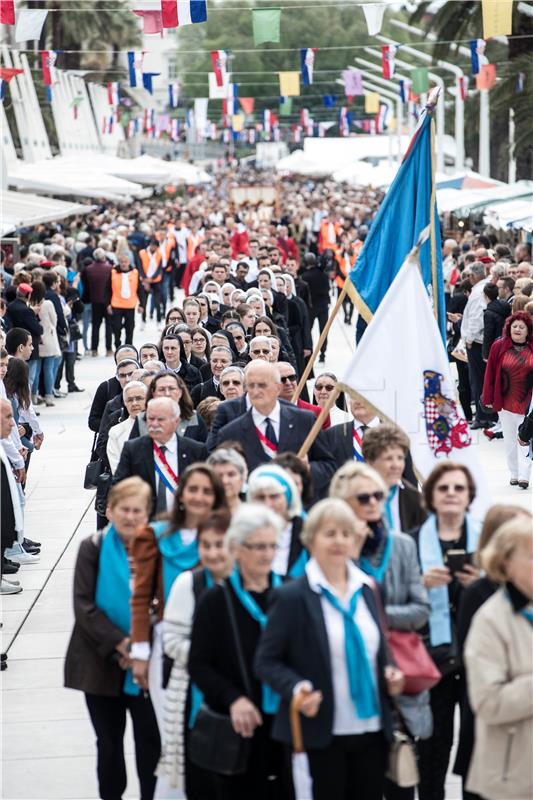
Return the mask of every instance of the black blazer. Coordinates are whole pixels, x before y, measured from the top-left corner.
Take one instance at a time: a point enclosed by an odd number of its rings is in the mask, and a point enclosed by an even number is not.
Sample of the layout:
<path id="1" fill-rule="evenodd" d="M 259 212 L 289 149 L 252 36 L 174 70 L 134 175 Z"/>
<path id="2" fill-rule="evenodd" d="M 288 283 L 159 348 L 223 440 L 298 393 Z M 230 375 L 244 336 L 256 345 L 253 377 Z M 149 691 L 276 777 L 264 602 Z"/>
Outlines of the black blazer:
<path id="1" fill-rule="evenodd" d="M 7 305 L 7 316 L 12 328 L 23 328 L 31 334 L 34 349 L 32 353 L 32 360 L 39 358 L 39 340 L 43 333 L 43 328 L 38 317 L 30 307 L 23 300 L 15 299 Z"/>
<path id="2" fill-rule="evenodd" d="M 218 444 L 231 440 L 239 441 L 243 448 L 248 468 L 250 472 L 261 464 L 266 463 L 270 460 L 262 448 L 252 417 L 252 409 L 245 414 L 224 426 L 218 434 Z M 280 434 L 278 444 L 278 453 L 291 452 L 297 453 L 315 422 L 316 418 L 312 412 L 306 411 L 286 403 L 280 405 Z M 327 487 L 335 470 L 335 460 L 324 440 L 321 430 L 309 450 L 309 462 L 314 486 L 317 492 L 323 492 Z"/>
<path id="3" fill-rule="evenodd" d="M 224 397 L 220 391 L 219 387 L 215 387 L 214 381 L 212 378 L 204 382 L 196 385 L 191 392 L 191 397 L 194 405 L 196 408 L 201 401 L 209 397 L 215 397 L 224 400 Z"/>
<path id="4" fill-rule="evenodd" d="M 88 425 L 91 430 L 95 432 L 99 431 L 100 424 L 105 408 L 107 402 L 123 392 L 117 377 L 113 377 L 100 383 L 97 389 L 92 402 L 88 420 Z"/>
<path id="5" fill-rule="evenodd" d="M 230 422 L 246 413 L 246 394 L 241 397 L 224 401 L 218 406 L 213 423 L 210 430 L 207 440 L 207 447 L 209 454 L 218 445 L 218 434 L 221 429 Z"/>
<path id="6" fill-rule="evenodd" d="M 146 435 L 125 442 L 117 469 L 113 477 L 113 484 L 133 475 L 139 476 L 151 486 L 153 499 L 152 514 L 154 513 L 157 488 L 153 454 L 153 443 L 151 438 Z M 178 442 L 178 477 L 187 466 L 198 461 L 204 461 L 207 457 L 207 448 L 202 444 L 176 434 Z"/>
<path id="7" fill-rule="evenodd" d="M 118 654 L 115 648 L 128 634 L 115 626 L 103 612 L 95 606 L 95 598 L 101 538 L 97 535 L 88 537 L 81 542 L 74 572 L 74 602 L 75 624 L 68 647 L 64 667 L 64 687 L 80 690 L 86 693 L 112 697 L 121 695 L 125 674 L 118 664 Z"/>
<path id="8" fill-rule="evenodd" d="M 307 577 L 303 577 L 285 584 L 273 593 L 271 608 L 268 615 L 268 623 L 260 641 L 255 660 L 255 671 L 258 677 L 273 688 L 281 696 L 281 704 L 272 729 L 272 738 L 288 744 L 292 742 L 289 718 L 289 708 L 295 685 L 300 681 L 309 680 L 315 688 L 322 691 L 323 697 L 317 716 L 313 718 L 301 717 L 304 743 L 306 748 L 327 748 L 331 742 L 334 712 L 334 698 L 329 646 L 320 595 L 311 589 Z M 377 661 L 379 680 L 378 686 L 383 728 L 387 739 L 392 739 L 392 723 L 390 702 L 384 677 L 384 669 L 388 663 L 384 636 L 382 632 Z M 380 621 L 374 593 L 366 583 L 363 587 L 363 596 L 371 614 L 381 631 Z"/>

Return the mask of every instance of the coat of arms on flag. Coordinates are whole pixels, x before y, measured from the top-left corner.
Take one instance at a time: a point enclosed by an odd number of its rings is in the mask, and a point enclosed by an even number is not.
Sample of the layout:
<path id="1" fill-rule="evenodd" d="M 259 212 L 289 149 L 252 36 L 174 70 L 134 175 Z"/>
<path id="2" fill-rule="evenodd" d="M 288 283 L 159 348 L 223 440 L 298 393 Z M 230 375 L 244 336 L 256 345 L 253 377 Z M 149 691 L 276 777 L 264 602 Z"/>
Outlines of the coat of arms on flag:
<path id="1" fill-rule="evenodd" d="M 455 448 L 460 449 L 471 445 L 471 438 L 466 419 L 458 413 L 455 401 L 442 393 L 442 383 L 445 377 L 436 371 L 424 370 L 424 412 L 428 442 L 435 456 L 442 454 L 447 455 Z"/>

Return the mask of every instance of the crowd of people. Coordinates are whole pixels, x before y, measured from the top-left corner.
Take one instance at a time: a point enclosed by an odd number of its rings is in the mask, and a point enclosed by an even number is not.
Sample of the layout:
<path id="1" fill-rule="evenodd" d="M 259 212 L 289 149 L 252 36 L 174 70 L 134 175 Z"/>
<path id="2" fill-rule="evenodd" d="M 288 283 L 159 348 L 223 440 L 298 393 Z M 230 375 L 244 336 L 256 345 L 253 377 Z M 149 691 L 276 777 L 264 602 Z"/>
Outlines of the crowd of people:
<path id="1" fill-rule="evenodd" d="M 24 488 L 33 451 L 45 446 L 46 411 L 69 393 L 81 392 L 74 375 L 78 360 L 99 357 L 102 322 L 105 352 L 115 364 L 93 395 L 88 418 L 93 444 L 84 483 L 95 492 L 95 533 L 81 543 L 74 575 L 75 623 L 65 660 L 65 686 L 82 692 L 96 737 L 99 792 L 103 800 L 122 798 L 127 782 L 123 740 L 127 714 L 132 719 L 140 797 L 199 800 L 363 798 L 373 800 L 444 800 L 457 706 L 462 713 L 455 772 L 462 777 L 464 800 L 523 800 L 533 794 L 532 766 L 523 755 L 533 746 L 533 537 L 530 514 L 518 505 L 494 505 L 481 521 L 470 512 L 477 484 L 467 467 L 444 459 L 420 486 L 404 431 L 383 420 L 359 397 L 339 396 L 303 455 L 301 449 L 337 387 L 337 376 L 319 365 L 327 358 L 327 338 L 302 393 L 296 390 L 334 297 L 355 262 L 381 200 L 380 193 L 302 181 L 282 182 L 279 220 L 271 208 L 251 205 L 236 211 L 229 201 L 232 179 L 226 174 L 211 187 L 173 200 L 137 202 L 128 209 L 107 205 L 59 230 L 41 226 L 26 232 L 18 261 L 2 255 L 1 445 L 2 495 L 2 596 L 20 593 L 24 587 L 13 577 L 22 565 L 38 562 L 41 544 L 24 537 Z M 532 451 L 533 273 L 530 244 L 511 247 L 471 233 L 443 241 L 443 262 L 448 311 L 448 353 L 457 370 L 459 397 L 467 420 L 494 441 L 503 435 L 511 486 L 528 490 Z M 355 325 L 354 308 L 347 300 L 341 324 Z M 409 779 L 399 766 L 406 761 L 416 766 Z M 291 752 L 299 734 L 306 755 Z"/>

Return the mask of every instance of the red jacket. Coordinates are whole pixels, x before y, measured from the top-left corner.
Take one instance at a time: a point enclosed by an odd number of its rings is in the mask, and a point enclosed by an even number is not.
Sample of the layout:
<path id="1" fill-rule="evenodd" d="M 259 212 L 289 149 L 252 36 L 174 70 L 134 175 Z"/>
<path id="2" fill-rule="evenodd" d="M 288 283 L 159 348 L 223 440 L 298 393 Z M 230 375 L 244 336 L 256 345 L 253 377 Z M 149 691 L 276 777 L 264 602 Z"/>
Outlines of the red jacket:
<path id="1" fill-rule="evenodd" d="M 502 379 L 501 368 L 504 354 L 512 348 L 513 344 L 509 335 L 498 339 L 493 343 L 490 350 L 485 373 L 482 397 L 483 404 L 492 406 L 493 410 L 497 412 L 503 409 Z M 533 353 L 533 342 L 529 341 L 528 346 Z"/>
<path id="2" fill-rule="evenodd" d="M 248 255 L 249 251 L 248 250 L 249 238 L 246 230 L 242 231 L 235 230 L 230 239 L 232 254 L 232 259 L 237 259 L 239 252 Z"/>
<path id="3" fill-rule="evenodd" d="M 310 411 L 318 418 L 322 410 L 320 406 L 308 403 L 299 398 L 296 404 L 298 408 L 305 410 Z M 331 421 L 329 413 L 323 422 L 322 429 L 323 431 L 331 426 Z"/>

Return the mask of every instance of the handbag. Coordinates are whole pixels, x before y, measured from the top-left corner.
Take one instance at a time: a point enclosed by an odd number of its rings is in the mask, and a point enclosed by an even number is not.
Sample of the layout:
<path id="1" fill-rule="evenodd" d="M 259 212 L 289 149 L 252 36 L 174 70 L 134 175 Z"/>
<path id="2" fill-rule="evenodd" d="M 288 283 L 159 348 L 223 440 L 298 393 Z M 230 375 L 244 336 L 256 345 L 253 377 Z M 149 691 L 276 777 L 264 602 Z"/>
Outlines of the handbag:
<path id="1" fill-rule="evenodd" d="M 442 676 L 419 636 L 416 632 L 389 630 L 386 635 L 388 645 L 393 659 L 397 666 L 403 673 L 405 677 L 405 686 L 403 692 L 408 695 L 413 695 L 432 688 L 439 682 Z"/>
<path id="2" fill-rule="evenodd" d="M 69 322 L 69 332 L 70 342 L 74 342 L 78 341 L 82 339 L 82 333 L 78 324 L 77 321 L 71 319 Z"/>
<path id="3" fill-rule="evenodd" d="M 84 488 L 88 490 L 93 490 L 97 488 L 98 479 L 104 470 L 104 465 L 101 459 L 95 459 L 95 447 L 98 433 L 95 433 L 91 450 L 90 460 L 85 469 L 84 484 Z"/>
<path id="4" fill-rule="evenodd" d="M 406 733 L 401 730 L 395 730 L 392 744 L 390 745 L 386 777 L 398 786 L 402 788 L 406 788 L 415 787 L 419 782 L 419 773 L 415 749 L 412 740 Z"/>
<path id="5" fill-rule="evenodd" d="M 213 711 L 204 701 L 198 712 L 194 727 L 189 735 L 188 748 L 189 758 L 196 766 L 219 774 L 231 776 L 243 774 L 247 770 L 251 743 L 249 739 L 245 739 L 235 732 L 229 715 Z M 251 687 L 244 659 L 232 602 L 226 583 L 222 587 L 226 604 L 240 671 L 246 694 L 252 696 Z"/>

